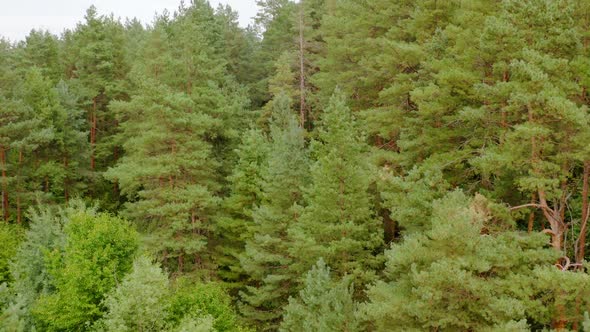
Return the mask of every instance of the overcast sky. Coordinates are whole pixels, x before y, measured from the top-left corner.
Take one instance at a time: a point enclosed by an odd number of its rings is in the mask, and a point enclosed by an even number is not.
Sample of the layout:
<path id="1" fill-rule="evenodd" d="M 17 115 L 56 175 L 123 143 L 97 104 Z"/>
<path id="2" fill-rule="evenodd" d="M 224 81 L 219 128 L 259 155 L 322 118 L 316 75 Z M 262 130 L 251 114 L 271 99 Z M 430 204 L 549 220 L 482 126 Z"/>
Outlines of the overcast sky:
<path id="1" fill-rule="evenodd" d="M 64 29 L 75 27 L 76 23 L 83 20 L 86 9 L 94 3 L 100 14 L 114 13 L 116 17 L 136 17 L 145 22 L 151 22 L 155 12 L 161 13 L 165 8 L 172 12 L 179 6 L 181 0 L 0 0 L 0 35 L 15 41 L 24 39 L 31 29 L 43 28 L 59 35 Z M 209 0 L 215 8 L 219 3 L 227 4 L 239 12 L 241 25 L 246 27 L 256 13 L 257 7 L 254 0 Z M 185 0 L 185 3 L 190 3 L 190 0 Z"/>

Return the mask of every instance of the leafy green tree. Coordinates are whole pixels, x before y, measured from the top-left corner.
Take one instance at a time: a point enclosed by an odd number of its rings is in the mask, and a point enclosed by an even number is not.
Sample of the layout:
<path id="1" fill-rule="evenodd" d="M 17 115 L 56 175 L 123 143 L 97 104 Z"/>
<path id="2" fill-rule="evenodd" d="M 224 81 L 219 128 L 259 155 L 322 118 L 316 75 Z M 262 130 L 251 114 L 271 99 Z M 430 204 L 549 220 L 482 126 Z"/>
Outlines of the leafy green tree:
<path id="1" fill-rule="evenodd" d="M 280 319 L 282 309 L 295 289 L 297 274 L 290 268 L 295 261 L 289 251 L 292 244 L 288 236 L 288 230 L 297 220 L 300 213 L 302 201 L 302 188 L 307 183 L 308 173 L 308 158 L 305 146 L 304 131 L 300 128 L 294 115 L 291 111 L 288 97 L 283 94 L 278 96 L 274 103 L 274 111 L 271 124 L 270 142 L 267 159 L 262 168 L 261 199 L 260 205 L 252 212 L 254 223 L 251 228 L 252 237 L 246 241 L 245 250 L 240 260 L 242 267 L 252 281 L 240 295 L 241 299 L 240 311 L 250 323 L 264 330 L 276 328 Z"/>
<path id="2" fill-rule="evenodd" d="M 166 319 L 168 306 L 169 284 L 168 278 L 161 268 L 153 263 L 151 259 L 145 256 L 140 256 L 134 261 L 132 270 L 112 292 L 106 297 L 104 301 L 108 311 L 100 323 L 104 324 L 105 330 L 121 332 L 126 331 L 163 331 Z"/>
<path id="3" fill-rule="evenodd" d="M 214 332 L 216 331 L 213 326 L 213 318 L 210 316 L 207 316 L 199 318 L 188 317 L 182 320 L 178 327 L 172 331 L 176 332 Z"/>
<path id="4" fill-rule="evenodd" d="M 5 283 L 9 283 L 13 280 L 10 271 L 10 263 L 16 254 L 20 244 L 23 239 L 23 229 L 19 226 L 2 223 L 0 227 L 0 284 Z"/>
<path id="5" fill-rule="evenodd" d="M 360 331 L 356 305 L 353 300 L 353 288 L 348 277 L 337 282 L 331 281 L 330 270 L 321 258 L 306 275 L 304 287 L 299 293 L 299 297 L 289 299 L 289 303 L 286 307 L 283 320 L 280 327 L 280 331 Z"/>
<path id="6" fill-rule="evenodd" d="M 62 251 L 56 250 L 46 253 L 48 261 L 48 272 L 55 290 L 47 294 L 43 294 L 36 302 L 33 308 L 33 315 L 39 323 L 37 327 L 47 331 L 74 330 L 87 328 L 104 315 L 106 311 L 104 303 L 105 296 L 116 286 L 117 280 L 122 280 L 124 275 L 131 269 L 133 258 L 138 247 L 138 236 L 128 223 L 121 219 L 107 214 L 92 214 L 82 210 L 70 213 L 63 229 L 67 239 Z"/>
<path id="7" fill-rule="evenodd" d="M 169 326 L 174 326 L 180 331 L 191 331 L 190 327 L 212 326 L 204 331 L 217 331 L 221 332 L 228 331 L 242 331 L 238 324 L 238 317 L 231 305 L 231 299 L 221 285 L 213 283 L 205 283 L 192 281 L 188 279 L 179 279 L 173 284 L 169 310 L 167 319 Z"/>
<path id="8" fill-rule="evenodd" d="M 380 219 L 374 214 L 374 207 L 369 189 L 374 172 L 366 157 L 368 149 L 341 92 L 336 91 L 324 113 L 317 137 L 312 144 L 312 152 L 317 159 L 311 168 L 312 183 L 305 195 L 307 205 L 297 223 L 293 224 L 289 232 L 293 242 L 289 250 L 291 256 L 297 258 L 293 265 L 302 274 L 321 257 L 334 269 L 339 277 L 349 273 L 361 284 L 372 281 L 380 264 L 378 253 L 382 246 L 383 236 Z"/>

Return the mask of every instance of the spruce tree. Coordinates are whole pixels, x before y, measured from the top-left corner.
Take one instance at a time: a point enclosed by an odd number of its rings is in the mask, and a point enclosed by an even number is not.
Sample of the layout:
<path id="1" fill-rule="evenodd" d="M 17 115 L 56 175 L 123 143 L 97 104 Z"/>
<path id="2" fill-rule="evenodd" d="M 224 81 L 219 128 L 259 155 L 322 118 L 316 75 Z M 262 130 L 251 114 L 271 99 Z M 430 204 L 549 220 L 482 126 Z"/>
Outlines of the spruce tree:
<path id="1" fill-rule="evenodd" d="M 302 274 L 307 270 L 322 256 L 333 269 L 338 277 L 350 273 L 361 285 L 374 279 L 376 270 L 380 267 L 379 251 L 383 242 L 383 234 L 379 217 L 375 215 L 373 202 L 369 190 L 373 177 L 373 170 L 367 159 L 368 147 L 345 101 L 344 95 L 338 89 L 324 111 L 317 139 L 312 142 L 312 151 L 316 160 L 311 169 L 312 183 L 305 195 L 306 206 L 299 220 L 289 231 L 293 244 L 289 252 L 296 260 L 293 266 Z"/>
<path id="2" fill-rule="evenodd" d="M 250 323 L 264 330 L 276 329 L 282 313 L 282 308 L 293 293 L 297 284 L 296 280 L 297 274 L 292 271 L 293 257 L 290 253 L 291 243 L 288 236 L 288 230 L 297 220 L 301 212 L 302 190 L 307 181 L 308 169 L 308 159 L 305 146 L 304 131 L 299 127 L 296 117 L 291 113 L 289 99 L 286 95 L 282 94 L 276 98 L 271 125 L 270 142 L 267 159 L 262 168 L 261 201 L 252 214 L 254 222 L 251 231 L 252 237 L 246 241 L 245 250 L 241 259 L 241 265 L 251 281 L 246 290 L 240 293 L 241 300 L 240 311 Z"/>
<path id="3" fill-rule="evenodd" d="M 269 144 L 266 136 L 260 130 L 252 129 L 244 134 L 241 145 L 237 150 L 238 160 L 229 179 L 231 193 L 223 202 L 222 206 L 224 213 L 217 219 L 216 228 L 216 249 L 218 253 L 215 259 L 220 277 L 229 282 L 238 282 L 246 276 L 238 260 L 243 251 L 246 241 L 251 240 L 250 231 L 253 225 L 253 210 L 260 204 L 262 197 L 261 187 L 262 181 L 261 170 L 267 157 Z"/>

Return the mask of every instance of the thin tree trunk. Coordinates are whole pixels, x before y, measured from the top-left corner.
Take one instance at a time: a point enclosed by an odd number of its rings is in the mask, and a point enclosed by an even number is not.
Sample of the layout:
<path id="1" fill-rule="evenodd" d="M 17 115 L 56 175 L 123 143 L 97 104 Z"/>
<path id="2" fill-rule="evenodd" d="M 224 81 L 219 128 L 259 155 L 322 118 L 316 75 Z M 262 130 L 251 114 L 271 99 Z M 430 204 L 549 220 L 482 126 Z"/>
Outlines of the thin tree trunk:
<path id="1" fill-rule="evenodd" d="M 305 72 L 304 65 L 305 61 L 304 56 L 304 29 L 303 22 L 304 24 L 303 15 L 303 4 L 300 4 L 299 23 L 299 48 L 300 82 L 300 127 L 304 128 L 306 121 L 306 116 L 305 112 L 306 108 L 306 91 Z"/>
<path id="2" fill-rule="evenodd" d="M 503 128 L 507 128 L 508 127 L 507 122 L 507 114 L 505 109 L 503 106 L 501 113 L 501 125 Z M 504 71 L 503 76 L 503 80 L 504 82 L 508 82 L 509 80 L 509 75 L 508 71 Z"/>
<path id="3" fill-rule="evenodd" d="M 2 168 L 2 201 L 3 217 L 5 222 L 8 222 L 10 214 L 9 213 L 9 203 L 7 183 L 6 164 L 6 149 L 2 146 L 0 146 L 0 165 Z"/>
<path id="4" fill-rule="evenodd" d="M 68 180 L 68 179 L 67 174 L 66 176 L 64 179 L 64 198 L 66 203 L 68 203 L 69 199 Z M 64 157 L 64 167 L 65 173 L 68 174 L 68 169 L 69 165 L 68 163 L 68 159 L 67 155 L 65 156 Z"/>
<path id="5" fill-rule="evenodd" d="M 576 263 L 580 264 L 584 261 L 585 251 L 585 245 L 587 230 L 587 226 L 589 214 L 589 199 L 588 201 L 589 187 L 590 161 L 586 161 L 584 164 L 583 179 L 582 202 L 582 222 L 578 239 L 576 258 Z"/>
<path id="6" fill-rule="evenodd" d="M 535 213 L 534 211 L 531 211 L 529 215 L 528 224 L 528 225 L 527 229 L 529 234 L 532 233 L 534 225 Z M 534 204 L 536 199 L 536 194 L 534 193 L 533 192 L 531 200 L 531 204 Z"/>
<path id="7" fill-rule="evenodd" d="M 17 192 L 17 198 L 16 202 L 17 206 L 17 223 L 20 225 L 22 222 L 21 202 L 21 201 L 21 191 Z M 19 183 L 20 181 L 20 175 L 22 168 L 23 158 L 23 154 L 22 150 L 19 150 Z M 19 187 L 20 189 L 20 184 Z"/>
<path id="8" fill-rule="evenodd" d="M 119 191 L 118 190 L 118 183 L 117 179 L 114 179 L 113 184 L 113 193 L 115 198 L 119 197 L 118 196 Z M 116 145 L 114 148 L 113 155 L 114 163 L 116 163 L 118 159 L 118 148 Z M 116 125 L 117 127 L 117 124 Z"/>
<path id="9" fill-rule="evenodd" d="M 91 153 L 90 167 L 92 171 L 93 170 L 95 169 L 95 148 L 96 140 L 97 122 L 97 118 L 96 114 L 97 110 L 97 106 L 96 97 L 94 97 L 93 100 L 93 107 L 91 117 L 90 143 Z"/>

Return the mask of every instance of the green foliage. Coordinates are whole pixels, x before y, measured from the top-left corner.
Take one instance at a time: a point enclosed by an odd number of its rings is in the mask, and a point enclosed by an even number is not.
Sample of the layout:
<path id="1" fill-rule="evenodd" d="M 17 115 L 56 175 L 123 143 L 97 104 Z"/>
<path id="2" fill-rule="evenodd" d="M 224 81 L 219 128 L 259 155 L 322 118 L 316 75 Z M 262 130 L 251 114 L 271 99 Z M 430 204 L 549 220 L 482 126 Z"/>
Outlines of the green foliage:
<path id="1" fill-rule="evenodd" d="M 211 153 L 211 146 L 204 138 L 215 120 L 206 114 L 191 111 L 196 105 L 187 95 L 174 92 L 153 80 L 147 78 L 142 82 L 141 91 L 128 102 L 117 103 L 114 107 L 120 112 L 124 112 L 131 118 L 121 125 L 123 133 L 127 139 L 123 145 L 126 154 L 117 165 L 106 172 L 105 177 L 118 183 L 123 194 L 131 199 L 126 205 L 126 215 L 154 234 L 154 241 L 151 250 L 159 254 L 165 251 L 169 252 L 168 258 L 178 258 L 177 269 L 184 270 L 183 259 L 185 255 L 194 257 L 203 255 L 207 239 L 205 235 L 211 228 L 210 219 L 220 200 L 213 193 L 219 189 L 214 169 L 218 166 Z"/>
<path id="2" fill-rule="evenodd" d="M 379 258 L 375 256 L 382 246 L 383 236 L 379 218 L 374 214 L 374 208 L 369 189 L 372 179 L 373 170 L 366 158 L 368 147 L 364 142 L 350 111 L 346 106 L 344 97 L 340 91 L 336 91 L 323 115 L 321 126 L 318 132 L 318 137 L 312 144 L 313 154 L 318 158 L 311 168 L 312 185 L 306 192 L 306 206 L 299 220 L 289 232 L 294 242 L 289 251 L 292 256 L 298 258 L 295 263 L 301 275 L 322 256 L 337 272 L 338 276 L 352 274 L 361 285 L 374 279 L 374 271 L 379 268 Z"/>
<path id="3" fill-rule="evenodd" d="M 223 209 L 225 213 L 217 221 L 216 234 L 218 255 L 215 260 L 219 266 L 218 274 L 226 281 L 233 282 L 239 281 L 245 274 L 238 260 L 243 251 L 246 241 L 251 240 L 251 235 L 249 231 L 253 225 L 253 209 L 260 204 L 262 197 L 261 187 L 262 179 L 261 170 L 268 153 L 268 139 L 258 130 L 252 129 L 244 134 L 241 145 L 236 152 L 238 160 L 229 179 L 230 183 L 230 195 L 223 201 Z"/>
<path id="4" fill-rule="evenodd" d="M 18 65 L 22 68 L 35 67 L 40 68 L 42 76 L 46 77 L 55 85 L 63 76 L 63 66 L 61 62 L 60 45 L 58 38 L 47 31 L 35 30 L 31 30 L 31 32 L 27 35 L 24 43 L 20 45 L 23 53 L 20 59 L 23 62 Z"/>
<path id="5" fill-rule="evenodd" d="M 254 222 L 251 228 L 251 238 L 246 241 L 245 250 L 240 260 L 243 269 L 249 276 L 251 283 L 240 295 L 241 299 L 240 310 L 250 323 L 262 329 L 275 329 L 280 319 L 282 307 L 287 303 L 289 297 L 293 292 L 297 274 L 291 267 L 295 261 L 289 250 L 292 245 L 288 235 L 288 228 L 296 222 L 301 210 L 300 205 L 303 200 L 302 188 L 306 184 L 308 175 L 308 158 L 304 138 L 304 131 L 298 126 L 296 118 L 291 112 L 288 96 L 281 94 L 275 100 L 270 132 L 270 142 L 267 159 L 261 169 L 261 203 L 252 213 Z"/>
<path id="6" fill-rule="evenodd" d="M 262 331 L 424 331 L 506 331 L 588 329 L 590 282 L 587 269 L 590 160 L 590 95 L 590 3 L 576 0 L 395 0 L 261 0 L 253 27 L 240 28 L 237 13 L 228 6 L 213 8 L 207 0 L 193 0 L 143 26 L 137 19 L 123 21 L 89 8 L 83 21 L 60 36 L 34 29 L 23 41 L 14 43 L 0 38 L 0 214 L 0 331 L 241 331 L 238 320 Z M 101 212 L 71 199 L 100 200 Z M 140 240 L 156 262 L 136 254 Z M 116 214 L 130 219 L 143 232 L 141 237 Z M 384 255 L 384 239 L 392 244 Z"/>
<path id="7" fill-rule="evenodd" d="M 352 301 L 353 288 L 348 277 L 337 282 L 331 281 L 330 270 L 321 258 L 306 275 L 304 287 L 299 293 L 299 298 L 290 298 L 285 310 L 283 321 L 280 327 L 280 331 L 356 331 L 361 329 L 358 324 L 356 304 Z"/>
<path id="8" fill-rule="evenodd" d="M 560 271 L 550 266 L 558 254 L 546 247 L 546 236 L 541 234 L 527 235 L 512 231 L 506 231 L 494 234 L 486 234 L 486 227 L 494 217 L 481 199 L 470 200 L 462 192 L 454 192 L 434 202 L 430 230 L 406 237 L 403 243 L 397 244 L 387 251 L 386 281 L 380 281 L 368 291 L 370 302 L 363 307 L 369 320 L 380 330 L 392 330 L 388 322 L 396 322 L 397 330 L 416 329 L 462 330 L 492 328 L 531 317 L 544 324 L 550 323 L 550 313 L 557 309 L 553 300 L 560 298 L 559 291 L 546 293 L 549 285 L 544 282 L 556 277 L 561 281 L 558 287 L 568 294 L 566 302 L 572 304 L 576 297 L 585 292 L 587 275 Z M 570 282 L 578 284 L 577 290 L 569 289 Z"/>
<path id="9" fill-rule="evenodd" d="M 231 173 L 229 163 L 233 162 L 233 149 L 238 145 L 237 137 L 247 117 L 237 115 L 245 106 L 243 91 L 227 72 L 227 61 L 221 41 L 223 29 L 209 4 L 204 1 L 196 1 L 187 7 L 181 7 L 173 23 L 163 17 L 157 20 L 153 31 L 146 37 L 145 46 L 141 51 L 141 59 L 134 64 L 130 77 L 133 88 L 130 100 L 112 102 L 111 107 L 121 124 L 118 138 L 126 154 L 114 166 L 104 173 L 105 177 L 118 185 L 128 201 L 125 205 L 125 214 L 141 225 L 142 230 L 151 233 L 151 249 L 164 260 L 165 266 L 178 271 L 201 271 L 205 274 L 214 268 L 208 247 L 211 234 L 216 232 L 214 221 L 218 214 L 225 176 Z"/>
<path id="10" fill-rule="evenodd" d="M 237 316 L 231 305 L 231 299 L 220 285 L 212 283 L 190 283 L 188 279 L 177 280 L 173 287 L 173 291 L 170 301 L 169 313 L 167 319 L 170 326 L 177 326 L 178 331 L 189 331 L 191 327 L 197 326 L 205 331 L 241 331 L 237 324 Z M 209 325 L 209 329 L 204 328 Z"/>
<path id="11" fill-rule="evenodd" d="M 124 275 L 131 269 L 132 261 L 138 246 L 138 239 L 136 233 L 125 220 L 106 214 L 94 214 L 87 211 L 81 210 L 70 213 L 63 229 L 67 240 L 62 250 L 56 250 L 46 253 L 48 261 L 48 273 L 56 290 L 48 294 L 42 294 L 35 305 L 33 311 L 35 317 L 39 322 L 39 326 L 48 331 L 79 329 L 90 326 L 104 314 L 105 310 L 103 301 L 107 293 L 116 286 L 117 280 L 121 280 Z"/>
<path id="12" fill-rule="evenodd" d="M 129 331 L 162 331 L 166 320 L 168 305 L 167 306 L 169 288 L 168 279 L 160 267 L 152 263 L 151 259 L 145 256 L 140 256 L 134 261 L 132 270 L 112 292 L 105 298 L 104 302 L 108 311 L 102 320 L 106 331 L 120 332 Z"/>
<path id="13" fill-rule="evenodd" d="M 0 224 L 0 284 L 7 283 L 11 283 L 13 280 L 10 270 L 10 263 L 16 255 L 21 242 L 23 241 L 24 235 L 24 230 L 19 226 L 8 224 Z"/>
<path id="14" fill-rule="evenodd" d="M 213 319 L 211 316 L 207 316 L 199 318 L 194 318 L 189 316 L 181 321 L 177 328 L 171 331 L 178 332 L 214 332 L 216 331 L 213 326 Z"/>
<path id="15" fill-rule="evenodd" d="M 33 306 L 40 296 L 55 291 L 54 278 L 50 273 L 50 264 L 47 254 L 54 251 L 62 251 L 65 244 L 65 235 L 63 229 L 64 222 L 66 218 L 62 218 L 51 209 L 47 207 L 43 207 L 37 210 L 30 210 L 30 224 L 23 241 L 19 246 L 10 268 L 11 275 L 14 280 L 10 288 L 11 297 L 9 300 L 8 307 L 2 316 L 2 328 L 11 331 L 23 331 L 34 330 L 36 325 L 31 312 Z M 73 210 L 68 209 L 66 214 Z"/>

